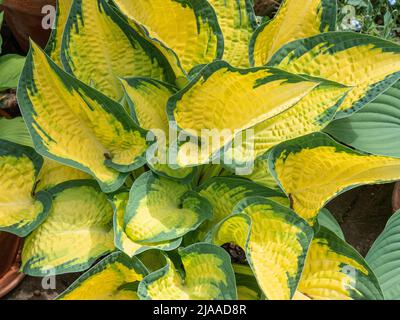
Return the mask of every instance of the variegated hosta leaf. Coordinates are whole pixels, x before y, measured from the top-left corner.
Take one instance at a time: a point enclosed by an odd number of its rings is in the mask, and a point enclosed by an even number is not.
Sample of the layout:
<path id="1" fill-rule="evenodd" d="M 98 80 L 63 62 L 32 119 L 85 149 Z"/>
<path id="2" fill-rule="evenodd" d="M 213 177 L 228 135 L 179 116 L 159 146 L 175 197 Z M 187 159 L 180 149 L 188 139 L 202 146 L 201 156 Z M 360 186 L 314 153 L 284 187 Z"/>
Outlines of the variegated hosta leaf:
<path id="1" fill-rule="evenodd" d="M 55 27 L 52 31 L 50 38 L 45 50 L 51 58 L 57 65 L 62 66 L 61 59 L 61 50 L 62 40 L 63 34 L 70 10 L 72 6 L 73 0 L 57 0 L 56 3 L 57 13 L 56 11 Z"/>
<path id="2" fill-rule="evenodd" d="M 98 258 L 114 250 L 112 220 L 113 212 L 112 207 L 107 198 L 101 191 L 95 181 L 87 180 L 80 180 L 61 184 L 50 190 L 53 195 L 53 204 L 47 219 L 25 239 L 22 255 L 22 268 L 24 273 L 35 276 L 41 276 L 83 271 L 90 267 Z"/>
<path id="3" fill-rule="evenodd" d="M 340 107 L 337 118 L 343 118 L 359 110 L 366 104 L 373 100 L 397 81 L 400 77 L 400 46 L 392 42 L 369 36 L 352 32 L 331 32 L 318 35 L 313 37 L 292 42 L 281 48 L 271 59 L 267 65 L 279 68 L 290 72 L 324 78 L 344 84 L 353 88 L 349 93 Z"/>
<path id="4" fill-rule="evenodd" d="M 272 300 L 292 299 L 297 287 L 311 240 L 313 236 L 313 229 L 302 219 L 289 209 L 263 197 L 250 197 L 241 201 L 234 210 L 234 214 L 221 223 L 214 232 L 212 239 L 213 243 L 220 245 L 228 243 L 233 243 L 241 247 L 246 253 L 247 259 L 261 288 L 267 299 Z"/>
<path id="5" fill-rule="evenodd" d="M 221 27 L 224 38 L 224 49 L 223 60 L 227 61 L 233 66 L 246 68 L 249 67 L 249 51 L 248 46 L 250 39 L 257 24 L 253 8 L 252 0 L 207 0 L 213 7 L 217 15 L 219 25 Z"/>
<path id="6" fill-rule="evenodd" d="M 259 286 L 251 268 L 247 265 L 233 264 L 233 267 L 235 274 L 237 291 L 238 295 L 238 300 L 261 300 L 262 296 L 262 292 Z"/>
<path id="7" fill-rule="evenodd" d="M 364 154 L 339 144 L 325 134 L 317 133 L 283 143 L 272 150 L 269 160 L 272 173 L 291 200 L 291 206 L 295 212 L 312 224 L 313 224 L 319 211 L 331 199 L 345 191 L 361 185 L 383 183 L 400 180 L 400 159 Z"/>
<path id="8" fill-rule="evenodd" d="M 4 140 L 0 140 L 0 230 L 12 233 L 22 237 L 27 235 L 45 219 L 51 207 L 51 195 L 46 192 L 33 193 L 37 175 L 38 175 L 43 163 L 43 159 L 30 148 L 12 143 Z"/>
<path id="9" fill-rule="evenodd" d="M 206 162 L 215 153 L 232 141 L 235 134 L 240 131 L 251 127 L 265 120 L 280 114 L 294 105 L 316 87 L 320 83 L 310 80 L 272 68 L 237 69 L 222 61 L 217 61 L 204 68 L 189 85 L 170 98 L 168 105 L 169 118 L 174 120 L 177 127 L 194 137 L 199 138 L 206 143 L 204 147 L 200 148 L 200 154 L 194 151 L 199 150 L 197 141 L 190 141 L 181 146 L 178 156 L 178 163 L 184 165 L 194 165 Z"/>
<path id="10" fill-rule="evenodd" d="M 167 103 L 169 98 L 178 91 L 174 86 L 160 81 L 148 78 L 142 78 L 136 77 L 121 80 L 130 109 L 132 117 L 134 118 L 141 127 L 147 130 L 162 130 L 167 136 L 169 132 L 169 127 L 166 109 Z"/>
<path id="11" fill-rule="evenodd" d="M 157 141 L 157 147 L 153 158 L 148 160 L 148 164 L 151 169 L 157 173 L 164 176 L 179 180 L 190 181 L 194 173 L 194 168 L 176 168 L 172 167 L 168 164 L 169 138 L 169 124 L 166 109 L 168 98 L 178 91 L 174 86 L 149 78 L 130 78 L 121 80 L 125 91 L 125 95 L 129 105 L 132 116 L 142 128 L 152 131 Z"/>
<path id="12" fill-rule="evenodd" d="M 324 130 L 338 140 L 359 150 L 370 153 L 400 158 L 400 139 L 397 138 L 400 136 L 400 80 L 394 86 L 390 88 L 372 102 L 368 104 L 361 110 L 347 118 L 334 121 Z"/>
<path id="13" fill-rule="evenodd" d="M 127 235 L 132 241 L 144 244 L 165 241 L 170 241 L 181 237 L 191 231 L 195 230 L 202 223 L 206 220 L 212 218 L 212 208 L 208 200 L 199 195 L 197 192 L 191 190 L 190 185 L 186 185 L 172 180 L 157 176 L 149 170 L 140 176 L 134 183 L 130 192 L 129 199 L 124 218 L 124 229 Z"/>
<path id="14" fill-rule="evenodd" d="M 184 275 L 177 269 L 169 258 L 165 267 L 145 277 L 139 285 L 138 294 L 141 299 L 152 300 L 233 300 L 237 298 L 234 272 L 231 265 L 230 257 L 223 249 L 210 244 L 202 243 L 198 243 L 188 247 L 179 249 L 179 253 L 182 263 L 184 271 Z"/>
<path id="15" fill-rule="evenodd" d="M 72 6 L 64 32 L 61 54 L 61 59 L 65 69 L 87 84 L 97 89 L 114 100 L 120 100 L 123 96 L 123 90 L 118 78 L 132 76 L 144 76 L 170 82 L 175 80 L 172 70 L 164 56 L 160 53 L 156 47 L 146 40 L 134 30 L 110 7 L 106 0 L 75 0 Z"/>
<path id="16" fill-rule="evenodd" d="M 129 196 L 129 192 L 121 192 L 113 196 L 115 197 L 113 198 L 114 214 L 114 240 L 115 246 L 129 256 L 134 256 L 152 249 L 157 249 L 165 251 L 169 251 L 174 250 L 181 245 L 182 239 L 180 238 L 174 240 L 168 241 L 164 241 L 152 243 L 142 243 L 131 240 L 126 231 L 126 225 L 124 220 L 126 216 L 126 210 L 128 202 Z"/>
<path id="17" fill-rule="evenodd" d="M 309 298 L 317 300 L 378 300 L 382 299 L 382 294 L 376 277 L 365 261 L 359 253 L 344 241 L 337 237 L 334 233 L 323 227 L 322 226 L 311 244 L 301 279 L 298 287 L 298 291 Z"/>
<path id="18" fill-rule="evenodd" d="M 56 299 L 61 300 L 138 300 L 137 289 L 139 283 L 148 273 L 145 267 L 139 259 L 135 257 L 131 258 L 120 252 L 116 252 L 109 255 L 81 276 Z"/>
<path id="19" fill-rule="evenodd" d="M 280 9 L 273 20 L 266 23 L 259 27 L 253 35 L 250 44 L 250 60 L 252 65 L 258 66 L 265 65 L 273 55 L 277 51 L 284 45 L 294 40 L 310 37 L 328 31 L 335 31 L 336 27 L 336 13 L 337 7 L 336 0 L 306 0 L 302 1 L 296 0 L 284 0 Z"/>
<path id="20" fill-rule="evenodd" d="M 254 134 L 249 137 L 243 136 L 239 144 L 234 144 L 224 152 L 224 160 L 229 163 L 235 168 L 247 166 L 275 146 L 282 142 L 312 133 L 320 131 L 328 125 L 333 119 L 338 108 L 343 101 L 349 89 L 338 84 L 328 82 L 322 84 L 316 88 L 291 108 L 254 126 Z M 247 150 L 254 150 L 253 154 Z"/>
<path id="21" fill-rule="evenodd" d="M 216 17 L 215 12 L 207 0 L 114 0 L 121 12 L 129 19 L 138 24 L 152 41 L 158 44 L 158 47 L 163 47 L 163 51 L 171 62 L 176 61 L 172 65 L 176 64 L 183 69 L 184 73 L 188 74 L 195 66 L 209 63 L 222 57 L 224 45 L 222 33 Z"/>
<path id="22" fill-rule="evenodd" d="M 324 208 L 319 212 L 318 217 L 318 223 L 321 227 L 322 226 L 336 234 L 339 238 L 345 241 L 345 237 L 341 228 L 337 220 L 336 219 L 328 209 Z"/>
<path id="23" fill-rule="evenodd" d="M 282 192 L 265 187 L 248 180 L 238 177 L 214 177 L 204 183 L 197 188 L 198 193 L 209 201 L 213 209 L 213 214 L 212 218 L 201 225 L 198 230 L 198 236 L 199 240 L 204 240 L 204 238 L 217 224 L 230 215 L 231 215 L 234 208 L 240 201 L 247 197 L 254 196 L 261 196 L 270 198 L 278 202 L 284 202 L 285 198 L 282 193 Z"/>
<path id="24" fill-rule="evenodd" d="M 54 187 L 59 184 L 69 181 L 80 180 L 87 180 L 92 179 L 90 175 L 84 172 L 74 168 L 59 163 L 46 158 L 44 158 L 43 166 L 42 167 L 37 178 L 37 182 L 36 186 L 35 191 L 43 190 L 47 190 Z"/>
<path id="25" fill-rule="evenodd" d="M 145 162 L 144 155 L 147 145 L 144 131 L 136 125 L 119 104 L 80 82 L 62 70 L 50 60 L 36 44 L 32 43 L 32 47 L 27 59 L 20 81 L 17 95 L 20 107 L 37 151 L 44 156 L 67 165 L 75 167 L 90 174 L 96 178 L 105 192 L 110 192 L 119 188 L 123 183 L 125 176 L 117 171 L 128 172 L 142 166 Z"/>
<path id="26" fill-rule="evenodd" d="M 400 231 L 400 211 L 397 211 L 389 220 L 385 228 L 378 238 L 374 243 L 366 256 L 366 260 L 377 277 L 383 293 L 384 298 L 388 300 L 400 300 L 400 279 L 399 275 L 400 265 L 400 247 L 399 243 Z"/>
<path id="27" fill-rule="evenodd" d="M 10 119 L 4 118 L 0 118 L 0 139 L 12 142 L 21 145 L 27 146 L 33 148 L 33 143 L 25 123 L 22 117 L 15 117 L 17 118 Z"/>

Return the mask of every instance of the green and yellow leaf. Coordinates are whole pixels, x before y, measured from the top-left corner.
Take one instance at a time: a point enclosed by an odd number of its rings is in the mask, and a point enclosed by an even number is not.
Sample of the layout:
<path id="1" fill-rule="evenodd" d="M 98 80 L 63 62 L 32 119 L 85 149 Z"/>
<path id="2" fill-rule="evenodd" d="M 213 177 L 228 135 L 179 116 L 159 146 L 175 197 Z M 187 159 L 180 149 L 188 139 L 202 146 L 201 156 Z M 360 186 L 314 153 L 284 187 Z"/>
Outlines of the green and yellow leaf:
<path id="1" fill-rule="evenodd" d="M 208 0 L 216 12 L 219 24 L 222 30 L 224 37 L 224 50 L 223 59 L 236 67 L 241 67 L 245 68 L 249 67 L 249 51 L 248 46 L 253 32 L 257 25 L 252 2 L 251 0 Z"/>
<path id="2" fill-rule="evenodd" d="M 15 234 L 21 237 L 25 236 L 38 226 L 46 217 L 51 207 L 51 195 L 46 192 L 40 192 L 34 195 L 35 182 L 43 163 L 43 159 L 30 148 L 12 143 L 4 140 L 0 140 L 0 230 Z"/>
<path id="3" fill-rule="evenodd" d="M 53 204 L 47 219 L 25 239 L 22 255 L 22 268 L 24 273 L 35 276 L 53 275 L 86 270 L 100 257 L 114 250 L 112 221 L 113 215 L 113 209 L 106 196 L 101 191 L 96 182 L 91 180 L 81 180 L 79 181 L 67 182 L 59 185 L 49 191 L 53 196 Z"/>
<path id="4" fill-rule="evenodd" d="M 119 104 L 72 77 L 57 66 L 50 59 L 36 44 L 33 43 L 20 80 L 17 94 L 20 107 L 26 123 L 34 142 L 35 148 L 40 154 L 58 162 L 77 168 L 95 177 L 105 192 L 113 192 L 123 184 L 125 176 L 117 171 L 128 172 L 142 166 L 145 162 L 144 156 L 147 145 L 145 137 L 146 132 L 135 124 Z"/>
<path id="5" fill-rule="evenodd" d="M 158 47 L 163 47 L 165 53 L 172 65 L 175 65 L 174 70 L 177 70 L 176 64 L 187 74 L 198 65 L 207 64 L 216 59 L 220 59 L 223 54 L 224 45 L 222 33 L 216 17 L 215 12 L 207 0 L 116 0 L 114 1 L 122 13 L 129 19 L 139 25 L 148 36 L 154 43 L 158 43 Z"/>
<path id="6" fill-rule="evenodd" d="M 224 152 L 224 160 L 236 168 L 246 166 L 267 152 L 280 143 L 289 140 L 315 132 L 319 132 L 331 122 L 349 89 L 338 84 L 328 82 L 320 85 L 312 91 L 291 108 L 254 126 L 254 134 L 247 136 L 243 135 L 238 145 L 234 144 Z"/>
<path id="7" fill-rule="evenodd" d="M 114 242 L 116 247 L 123 252 L 129 256 L 132 257 L 152 249 L 158 249 L 164 251 L 169 251 L 174 250 L 181 245 L 182 239 L 180 238 L 174 240 L 168 241 L 164 241 L 152 243 L 142 243 L 133 241 L 129 236 L 126 231 L 126 225 L 124 221 L 126 214 L 126 210 L 129 198 L 129 192 L 121 192 L 113 196 L 115 197 L 113 198 L 114 214 Z"/>
<path id="8" fill-rule="evenodd" d="M 269 198 L 278 201 L 285 201 L 285 198 L 281 191 L 274 190 L 257 184 L 244 178 L 236 177 L 215 177 L 208 180 L 197 188 L 199 194 L 210 202 L 213 210 L 213 214 L 212 218 L 201 225 L 198 230 L 198 236 L 199 240 L 204 240 L 204 237 L 219 223 L 227 217 L 232 214 L 233 210 L 238 203 L 245 198 L 253 196 L 260 196 Z"/>
<path id="9" fill-rule="evenodd" d="M 59 66 L 62 67 L 61 58 L 61 50 L 62 40 L 63 34 L 68 17 L 70 11 L 74 0 L 56 0 L 56 10 L 55 27 L 52 31 L 51 35 L 45 50 L 53 61 Z"/>
<path id="10" fill-rule="evenodd" d="M 145 277 L 139 286 L 138 294 L 141 299 L 150 300 L 233 300 L 237 298 L 234 272 L 232 268 L 229 255 L 223 249 L 213 245 L 205 243 L 198 243 L 178 250 L 185 273 L 183 277 L 168 257 L 165 267 Z"/>
<path id="11" fill-rule="evenodd" d="M 324 32 L 336 30 L 336 16 L 337 7 L 336 0 L 307 0 L 303 1 L 293 0 L 284 0 L 278 12 L 272 21 L 269 21 L 258 28 L 253 35 L 250 42 L 250 61 L 251 65 L 258 66 L 265 65 L 278 50 L 284 45 L 292 41 L 313 36 Z"/>
<path id="12" fill-rule="evenodd" d="M 400 158 L 400 139 L 397 138 L 400 136 L 400 80 L 398 82 L 370 103 L 356 113 L 352 114 L 350 117 L 333 121 L 329 126 L 324 129 L 325 132 L 333 136 L 337 140 L 362 151 L 374 154 Z"/>
<path id="13" fill-rule="evenodd" d="M 157 48 L 145 39 L 125 22 L 110 6 L 106 0 L 76 0 L 73 4 L 65 28 L 61 52 L 61 60 L 65 69 L 87 84 L 95 88 L 111 98 L 118 101 L 123 97 L 123 90 L 118 78 L 133 76 L 144 76 L 170 82 L 175 81 L 175 77 L 169 64 L 163 55 L 159 52 Z"/>
<path id="14" fill-rule="evenodd" d="M 132 116 L 142 128 L 151 131 L 154 135 L 157 142 L 154 146 L 155 150 L 153 157 L 148 160 L 148 164 L 151 169 L 158 174 L 178 180 L 182 181 L 190 181 L 194 173 L 194 168 L 176 168 L 168 164 L 168 158 L 170 131 L 166 108 L 168 100 L 171 96 L 177 92 L 177 88 L 173 86 L 163 82 L 148 78 L 129 78 L 121 80 L 125 91 L 125 95 L 129 105 Z M 151 154 L 148 151 L 148 156 Z"/>
<path id="15" fill-rule="evenodd" d="M 37 182 L 36 186 L 35 191 L 46 190 L 50 189 L 54 187 L 59 184 L 70 181 L 81 180 L 87 180 L 92 179 L 90 175 L 84 172 L 74 168 L 59 163 L 46 158 L 44 158 L 43 166 L 42 167 L 37 178 Z"/>
<path id="16" fill-rule="evenodd" d="M 309 298 L 316 300 L 379 300 L 383 298 L 378 282 L 374 274 L 360 254 L 354 249 L 326 228 L 322 227 L 312 242 L 307 258 L 303 273 L 298 288 L 299 292 Z"/>
<path id="17" fill-rule="evenodd" d="M 139 259 L 135 257 L 131 258 L 120 252 L 116 252 L 106 257 L 92 268 L 81 276 L 56 299 L 61 300 L 138 300 L 137 289 L 139 283 L 148 273 L 145 267 Z"/>
<path id="18" fill-rule="evenodd" d="M 133 78 L 121 79 L 121 80 L 130 109 L 131 115 L 141 127 L 147 130 L 162 130 L 166 136 L 169 132 L 169 127 L 166 107 L 169 98 L 178 91 L 177 88 L 169 84 L 149 78 L 144 78 L 137 77 Z"/>
<path id="19" fill-rule="evenodd" d="M 317 214 L 326 203 L 336 196 L 350 189 L 367 184 L 379 184 L 400 180 L 400 159 L 364 154 L 339 144 L 325 134 L 317 133 L 286 142 L 274 148 L 270 155 L 270 167 L 274 176 L 279 182 L 282 188 L 291 200 L 291 206 L 296 213 L 307 220 L 310 224 L 314 224 Z"/>
<path id="20" fill-rule="evenodd" d="M 311 240 L 313 236 L 313 229 L 302 219 L 289 209 L 263 197 L 250 197 L 241 201 L 235 209 L 233 215 L 220 224 L 213 234 L 213 243 L 220 245 L 227 243 L 233 243 L 241 247 L 245 252 L 248 261 L 266 298 L 270 300 L 287 300 L 292 298 L 295 293 L 301 274 Z"/>
<path id="21" fill-rule="evenodd" d="M 298 40 L 290 43 L 281 48 L 271 59 L 267 65 L 279 68 L 289 72 L 323 78 L 343 84 L 352 88 L 342 104 L 336 117 L 341 118 L 346 117 L 359 110 L 394 84 L 400 77 L 400 46 L 393 42 L 362 34 L 357 34 L 353 32 L 329 32 L 305 39 Z"/>
<path id="22" fill-rule="evenodd" d="M 169 179 L 157 176 L 149 170 L 140 176 L 134 183 L 131 190 L 124 220 L 124 228 L 128 237 L 134 242 L 149 243 L 174 240 L 183 236 L 189 232 L 195 230 L 202 223 L 206 220 L 212 218 L 212 209 L 210 203 L 196 192 L 191 190 L 190 185 L 186 185 Z"/>
<path id="23" fill-rule="evenodd" d="M 219 150 L 232 141 L 236 133 L 253 126 L 277 115 L 289 109 L 319 85 L 319 82 L 311 80 L 268 67 L 247 69 L 237 69 L 222 61 L 218 61 L 205 67 L 188 86 L 170 98 L 167 109 L 170 120 L 175 122 L 176 126 L 190 135 L 205 142 L 205 146 L 199 150 L 197 141 L 190 141 L 181 146 L 178 155 L 178 165 L 196 165 L 207 161 Z"/>
<path id="24" fill-rule="evenodd" d="M 399 243 L 400 227 L 400 211 L 397 211 L 389 220 L 385 228 L 370 249 L 366 257 L 366 260 L 375 274 L 382 289 L 383 295 L 386 300 L 400 300 L 400 279 L 399 275 L 400 265 L 400 247 Z"/>

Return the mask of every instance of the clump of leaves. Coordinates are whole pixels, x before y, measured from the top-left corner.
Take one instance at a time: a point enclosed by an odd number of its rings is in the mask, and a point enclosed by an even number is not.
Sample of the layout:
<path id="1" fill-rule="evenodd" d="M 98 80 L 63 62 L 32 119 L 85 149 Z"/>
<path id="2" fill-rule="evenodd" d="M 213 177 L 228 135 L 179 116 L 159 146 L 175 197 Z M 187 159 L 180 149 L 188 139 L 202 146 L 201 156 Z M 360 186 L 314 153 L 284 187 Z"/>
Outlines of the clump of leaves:
<path id="1" fill-rule="evenodd" d="M 0 192 L 0 229 L 26 237 L 22 254 L 23 272 L 36 276 L 88 270 L 59 299 L 377 299 L 400 296 L 398 285 L 385 292 L 387 273 L 400 272 L 396 264 L 387 264 L 383 270 L 368 262 L 347 244 L 335 219 L 323 206 L 335 196 L 359 185 L 400 180 L 399 139 L 387 139 L 398 134 L 399 124 L 391 120 L 399 115 L 400 45 L 381 39 L 352 32 L 337 32 L 337 2 L 329 0 L 286 0 L 273 20 L 258 27 L 250 1 L 199 0 L 71 0 L 59 3 L 55 30 L 45 52 L 32 42 L 18 86 L 18 101 L 35 149 L 11 141 L 9 133 L 0 140 L 0 186 L 8 192 Z M 380 239 L 371 258 L 390 252 L 394 260 L 399 251 Z M 254 133 L 247 139 L 236 140 L 249 129 Z M 217 134 L 222 131 L 227 132 L 222 140 Z M 396 234 L 390 241 L 398 242 Z"/>

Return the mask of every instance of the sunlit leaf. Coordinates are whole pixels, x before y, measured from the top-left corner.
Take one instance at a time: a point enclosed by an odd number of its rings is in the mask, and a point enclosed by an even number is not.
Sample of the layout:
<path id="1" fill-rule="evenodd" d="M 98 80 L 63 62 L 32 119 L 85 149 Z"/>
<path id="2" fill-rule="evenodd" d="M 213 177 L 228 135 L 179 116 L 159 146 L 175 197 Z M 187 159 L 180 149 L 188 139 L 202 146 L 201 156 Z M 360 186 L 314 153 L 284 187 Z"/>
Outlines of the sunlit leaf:
<path id="1" fill-rule="evenodd" d="M 96 178 L 104 191 L 109 192 L 118 189 L 123 183 L 125 176 L 116 171 L 129 172 L 143 165 L 145 161 L 144 156 L 147 145 L 144 131 L 136 125 L 119 104 L 80 82 L 62 70 L 49 59 L 38 46 L 33 43 L 19 83 L 17 95 L 21 110 L 37 151 L 44 156 L 88 173 Z"/>
<path id="2" fill-rule="evenodd" d="M 123 95 L 122 87 L 118 79 L 119 77 L 140 76 L 149 77 L 166 81 L 174 81 L 175 77 L 167 61 L 157 48 L 147 41 L 126 23 L 110 6 L 106 0 L 75 0 L 73 4 L 64 30 L 61 54 L 61 60 L 65 69 L 87 84 L 97 89 L 109 97 L 118 101 Z"/>
<path id="3" fill-rule="evenodd" d="M 348 190 L 364 184 L 379 184 L 400 180 L 400 159 L 365 154 L 346 147 L 336 142 L 327 135 L 321 133 L 317 133 L 286 142 L 274 148 L 270 155 L 270 167 L 274 176 L 279 182 L 282 188 L 291 200 L 291 208 L 310 223 L 314 223 L 318 213 L 331 199 Z"/>
<path id="4" fill-rule="evenodd" d="M 0 140 L 0 230 L 12 233 L 22 237 L 27 235 L 41 223 L 46 218 L 51 206 L 51 195 L 46 192 L 42 192 L 34 193 L 35 182 L 43 163 L 43 159 L 37 154 L 31 148 L 15 144 L 11 142 Z"/>
<path id="5" fill-rule="evenodd" d="M 265 23 L 257 29 L 252 38 L 250 44 L 250 60 L 252 65 L 258 66 L 265 65 L 277 50 L 278 50 L 284 45 L 294 40 L 310 37 L 328 31 L 335 31 L 336 27 L 336 13 L 337 9 L 336 0 L 309 0 L 305 1 L 293 0 L 284 0 L 278 12 L 272 20 Z"/>
<path id="6" fill-rule="evenodd" d="M 309 251 L 303 273 L 298 287 L 298 291 L 310 298 L 316 300 L 378 300 L 382 299 L 382 294 L 376 277 L 365 261 L 359 253 L 329 230 L 322 227 L 313 241 Z"/>
<path id="7" fill-rule="evenodd" d="M 87 180 L 79 180 L 81 181 L 67 182 L 59 185 L 49 191 L 53 196 L 53 204 L 47 219 L 25 239 L 22 255 L 22 268 L 24 273 L 35 276 L 53 275 L 86 270 L 100 257 L 114 250 L 112 221 L 113 211 L 106 195 L 102 193 L 95 181 Z"/>
<path id="8" fill-rule="evenodd" d="M 165 267 L 157 271 L 146 276 L 139 286 L 138 293 L 141 299 L 152 300 L 233 300 L 237 298 L 234 272 L 231 265 L 229 256 L 223 249 L 213 245 L 204 243 L 198 243 L 188 247 L 179 249 L 179 253 L 185 274 L 181 275 L 170 259 L 166 257 L 167 263 Z"/>
<path id="9" fill-rule="evenodd" d="M 337 118 L 346 117 L 359 110 L 386 90 L 400 78 L 400 45 L 395 43 L 367 35 L 350 32 L 331 32 L 292 42 L 282 47 L 267 64 L 290 72 L 324 78 L 353 87 L 340 107 Z"/>
<path id="10" fill-rule="evenodd" d="M 101 261 L 88 271 L 81 276 L 56 299 L 62 300 L 138 300 L 137 291 L 138 284 L 148 272 L 140 260 L 135 257 L 130 258 L 122 253 L 113 253 Z"/>

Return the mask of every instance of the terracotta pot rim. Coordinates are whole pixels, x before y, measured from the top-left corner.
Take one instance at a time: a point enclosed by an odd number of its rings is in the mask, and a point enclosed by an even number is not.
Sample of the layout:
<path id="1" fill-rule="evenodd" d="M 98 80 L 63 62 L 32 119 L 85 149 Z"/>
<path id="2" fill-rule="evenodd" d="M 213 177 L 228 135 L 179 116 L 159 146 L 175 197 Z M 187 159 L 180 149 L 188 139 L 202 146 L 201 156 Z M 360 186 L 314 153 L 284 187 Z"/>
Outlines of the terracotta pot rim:
<path id="1" fill-rule="evenodd" d="M 392 198 L 392 203 L 393 211 L 395 212 L 399 210 L 400 210 L 400 182 L 397 182 L 395 185 Z"/>
<path id="2" fill-rule="evenodd" d="M 17 250 L 15 251 L 11 250 L 10 255 L 11 255 L 10 259 L 10 263 L 8 268 L 5 272 L 0 275 L 0 298 L 4 297 L 7 294 L 11 291 L 22 281 L 25 276 L 20 270 L 21 264 L 21 254 L 23 243 L 23 239 L 16 237 L 14 241 L 15 241 L 15 246 Z"/>

